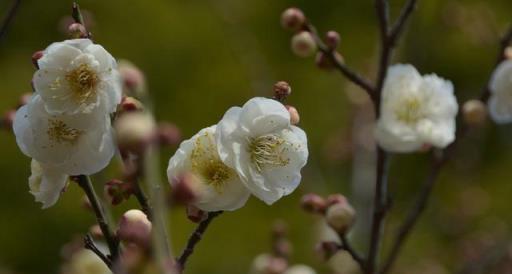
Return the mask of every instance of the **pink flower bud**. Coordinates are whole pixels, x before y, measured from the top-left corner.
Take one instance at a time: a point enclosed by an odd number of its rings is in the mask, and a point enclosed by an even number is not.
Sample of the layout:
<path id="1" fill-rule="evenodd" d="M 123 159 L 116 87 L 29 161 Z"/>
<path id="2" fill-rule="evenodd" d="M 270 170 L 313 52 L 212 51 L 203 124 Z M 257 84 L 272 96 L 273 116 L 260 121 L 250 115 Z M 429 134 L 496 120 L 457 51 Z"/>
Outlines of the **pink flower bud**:
<path id="1" fill-rule="evenodd" d="M 297 31 L 301 29 L 304 25 L 306 21 L 306 18 L 304 14 L 300 9 L 296 8 L 288 8 L 282 13 L 281 18 L 281 24 L 284 29 L 293 31 Z"/>
<path id="2" fill-rule="evenodd" d="M 130 184 L 117 179 L 113 179 L 105 183 L 104 190 L 106 196 L 111 203 L 113 205 L 117 205 L 124 201 L 128 199 L 132 193 L 132 188 Z"/>
<path id="3" fill-rule="evenodd" d="M 308 57 L 315 53 L 317 49 L 317 46 L 311 33 L 307 31 L 303 31 L 301 32 L 296 34 L 292 37 L 291 44 L 291 48 L 294 54 L 295 53 L 297 56 L 302 57 Z"/>
<path id="4" fill-rule="evenodd" d="M 149 247 L 151 240 L 151 235 L 152 225 L 145 214 L 141 211 L 136 209 L 132 209 L 123 214 L 120 221 L 117 232 L 119 239 L 127 242 L 136 244 L 141 247 Z"/>
<path id="5" fill-rule="evenodd" d="M 171 204 L 178 204 L 187 205 L 194 202 L 196 198 L 196 194 L 197 178 L 193 174 L 189 173 L 183 173 L 178 179 L 172 186 L 171 195 Z"/>
<path id="6" fill-rule="evenodd" d="M 198 223 L 206 219 L 207 215 L 208 215 L 207 212 L 201 210 L 194 206 L 190 205 L 188 205 L 186 210 L 187 216 L 189 220 L 195 223 Z"/>
<path id="7" fill-rule="evenodd" d="M 35 51 L 37 52 L 33 53 L 32 58 L 32 62 L 36 69 L 39 69 L 38 61 L 43 55 L 43 51 Z"/>
<path id="8" fill-rule="evenodd" d="M 288 105 L 285 106 L 288 111 L 290 115 L 290 123 L 293 125 L 297 125 L 299 123 L 300 119 L 299 113 L 298 112 L 296 108 L 292 106 Z"/>
<path id="9" fill-rule="evenodd" d="M 119 106 L 119 111 L 120 113 L 127 112 L 141 111 L 144 110 L 144 105 L 138 100 L 133 97 L 128 96 L 124 96 L 126 97 L 123 97 L 120 105 Z"/>
<path id="10" fill-rule="evenodd" d="M 482 125 L 486 121 L 487 115 L 487 110 L 485 105 L 482 101 L 474 99 L 475 100 L 470 100 L 464 103 L 462 110 L 463 117 L 465 122 L 469 125 L 473 126 L 477 126 Z"/>
<path id="11" fill-rule="evenodd" d="M 322 214 L 325 212 L 327 204 L 326 203 L 325 199 L 324 199 L 318 195 L 313 193 L 310 193 L 303 196 L 301 202 L 301 207 L 306 211 L 312 213 L 318 213 Z"/>
<path id="12" fill-rule="evenodd" d="M 338 47 L 341 39 L 339 33 L 335 31 L 328 31 L 325 36 L 325 42 L 328 48 L 329 47 L 330 49 L 334 49 Z"/>
<path id="13" fill-rule="evenodd" d="M 273 87 L 274 97 L 276 100 L 280 101 L 284 101 L 291 93 L 292 92 L 291 87 L 287 82 L 283 81 L 278 81 L 280 82 L 275 83 Z"/>
<path id="14" fill-rule="evenodd" d="M 175 125 L 171 123 L 167 122 L 162 122 L 158 124 L 157 135 L 158 133 L 158 140 L 160 145 L 174 145 L 178 144 L 181 140 L 181 132 L 179 128 Z"/>
<path id="15" fill-rule="evenodd" d="M 341 194 L 332 194 L 327 197 L 327 206 L 330 206 L 336 204 L 343 204 L 348 203 L 346 197 Z"/>
<path id="16" fill-rule="evenodd" d="M 355 211 L 352 206 L 348 203 L 335 203 L 327 208 L 326 215 L 326 219 L 329 226 L 337 232 L 341 234 L 346 233 L 353 223 L 355 219 Z"/>
<path id="17" fill-rule="evenodd" d="M 68 33 L 70 36 L 71 37 L 75 39 L 78 38 L 85 38 L 88 36 L 85 27 L 81 24 L 77 23 L 73 23 L 68 26 Z"/>
<path id="18" fill-rule="evenodd" d="M 131 63 L 127 61 L 121 61 L 119 65 L 119 71 L 122 79 L 126 88 L 130 91 L 136 91 L 144 87 L 146 82 L 144 73 L 137 67 Z"/>

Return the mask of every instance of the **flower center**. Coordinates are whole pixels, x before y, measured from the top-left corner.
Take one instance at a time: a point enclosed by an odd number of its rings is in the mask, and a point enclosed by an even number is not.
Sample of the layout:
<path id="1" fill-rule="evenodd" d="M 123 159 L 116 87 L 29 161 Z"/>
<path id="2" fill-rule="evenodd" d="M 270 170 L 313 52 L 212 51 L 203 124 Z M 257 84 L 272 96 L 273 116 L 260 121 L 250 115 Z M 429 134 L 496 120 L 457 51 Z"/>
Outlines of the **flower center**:
<path id="1" fill-rule="evenodd" d="M 254 138 L 250 139 L 249 148 L 248 148 L 250 155 L 251 160 L 255 165 L 258 171 L 261 172 L 263 167 L 266 165 L 273 166 L 284 166 L 289 165 L 290 159 L 285 157 L 286 148 L 282 146 L 286 141 L 281 137 L 273 134 L 269 134 Z"/>
<path id="2" fill-rule="evenodd" d="M 395 114 L 398 120 L 404 123 L 409 124 L 413 124 L 417 122 L 425 116 L 422 111 L 421 103 L 418 98 L 408 98 L 401 101 L 398 105 L 395 111 Z"/>
<path id="3" fill-rule="evenodd" d="M 63 121 L 55 119 L 49 119 L 49 126 L 47 131 L 50 141 L 59 144 L 63 143 L 74 144 L 78 139 L 82 135 L 83 131 L 78 129 L 72 128 L 66 125 Z"/>
<path id="4" fill-rule="evenodd" d="M 223 163 L 220 159 L 217 152 L 217 148 L 213 138 L 210 133 L 206 132 L 205 134 L 200 136 L 196 139 L 194 148 L 191 153 L 190 159 L 191 157 L 192 168 L 196 174 L 200 175 L 204 179 L 207 184 L 212 186 L 218 193 L 221 193 L 223 188 L 228 180 L 234 175 L 234 171 Z"/>
<path id="5" fill-rule="evenodd" d="M 96 95 L 98 85 L 100 81 L 97 73 L 86 63 L 81 63 L 78 67 L 71 71 L 67 73 L 65 77 L 69 84 L 73 93 L 73 96 L 78 103 L 81 104 L 85 103 L 89 99 Z"/>

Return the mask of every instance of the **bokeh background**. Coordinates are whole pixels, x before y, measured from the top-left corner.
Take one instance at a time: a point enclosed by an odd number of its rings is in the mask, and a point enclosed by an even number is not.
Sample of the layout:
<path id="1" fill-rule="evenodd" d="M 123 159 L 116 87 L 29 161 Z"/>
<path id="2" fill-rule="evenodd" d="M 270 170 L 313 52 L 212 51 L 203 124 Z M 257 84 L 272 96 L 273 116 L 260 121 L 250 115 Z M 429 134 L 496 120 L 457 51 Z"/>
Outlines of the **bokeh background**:
<path id="1" fill-rule="evenodd" d="M 332 272 L 312 249 L 319 235 L 320 220 L 299 210 L 299 201 L 302 194 L 313 191 L 322 194 L 340 192 L 348 196 L 361 212 L 353 237 L 361 251 L 366 249 L 365 210 L 369 205 L 373 174 L 373 145 L 371 139 L 371 111 L 361 90 L 351 85 L 337 73 L 321 71 L 315 67 L 314 58 L 302 59 L 293 55 L 289 48 L 291 34 L 280 28 L 280 13 L 288 6 L 300 6 L 320 31 L 337 30 L 342 36 L 341 52 L 348 64 L 373 78 L 377 52 L 377 31 L 372 0 L 329 0 L 302 1 L 282 0 L 112 0 L 106 1 L 80 0 L 79 4 L 92 14 L 94 38 L 118 58 L 131 60 L 145 72 L 158 120 L 175 122 L 186 139 L 202 128 L 217 122 L 229 107 L 242 104 L 252 96 L 270 96 L 273 82 L 287 80 L 294 90 L 288 102 L 297 107 L 301 115 L 301 125 L 309 135 L 310 157 L 301 186 L 296 192 L 270 207 L 253 198 L 243 209 L 224 215 L 215 221 L 189 262 L 188 273 L 233 274 L 247 273 L 251 262 L 256 255 L 269 251 L 271 224 L 278 219 L 288 222 L 291 241 L 294 247 L 292 262 L 310 264 L 324 273 Z M 499 252 L 510 238 L 512 185 L 511 181 L 512 147 L 510 126 L 487 125 L 471 133 L 444 170 L 428 208 L 400 258 L 396 273 L 450 273 L 490 250 Z M 494 65 L 499 35 L 512 20 L 512 2 L 508 0 L 421 0 L 394 61 L 412 63 L 423 73 L 434 72 L 454 82 L 459 102 L 476 97 L 486 82 Z M 20 152 L 10 131 L 4 129 L 0 134 L 0 269 L 0 273 L 22 273 L 26 274 L 59 273 L 62 246 L 87 231 L 94 222 L 93 214 L 82 208 L 80 190 L 72 184 L 55 207 L 43 211 L 28 192 L 29 159 Z M 63 17 L 70 14 L 71 0 L 24 0 L 7 34 L 0 42 L 0 109 L 7 111 L 15 106 L 20 95 L 31 90 L 30 83 L 34 70 L 30 60 L 32 53 L 67 37 L 62 31 Z M 410 206 L 428 169 L 428 155 L 420 153 L 406 156 L 396 155 L 392 158 L 390 182 L 395 204 L 386 231 L 391 234 Z M 176 208 L 169 215 L 174 249 L 179 252 L 194 225 L 187 220 L 183 209 Z M 161 175 L 164 179 L 166 163 L 175 148 L 167 148 L 162 151 Z M 94 178 L 100 192 L 102 183 L 117 175 L 107 172 Z M 114 217 L 136 204 L 132 201 L 113 209 Z M 0 16 L 5 14 L 12 1 L 0 0 Z M 403 1 L 391 0 L 392 14 L 396 15 Z"/>

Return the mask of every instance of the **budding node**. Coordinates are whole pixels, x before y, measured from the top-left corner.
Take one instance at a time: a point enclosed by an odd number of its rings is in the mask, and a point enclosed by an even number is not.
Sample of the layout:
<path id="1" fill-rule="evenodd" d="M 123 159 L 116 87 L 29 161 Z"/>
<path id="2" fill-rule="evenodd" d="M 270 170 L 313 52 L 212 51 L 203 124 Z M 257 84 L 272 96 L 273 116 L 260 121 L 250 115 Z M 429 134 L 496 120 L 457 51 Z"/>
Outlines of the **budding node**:
<path id="1" fill-rule="evenodd" d="M 301 29 L 305 23 L 306 22 L 306 18 L 304 14 L 300 9 L 296 8 L 288 8 L 282 13 L 281 18 L 281 24 L 284 29 L 293 31 L 297 31 Z"/>

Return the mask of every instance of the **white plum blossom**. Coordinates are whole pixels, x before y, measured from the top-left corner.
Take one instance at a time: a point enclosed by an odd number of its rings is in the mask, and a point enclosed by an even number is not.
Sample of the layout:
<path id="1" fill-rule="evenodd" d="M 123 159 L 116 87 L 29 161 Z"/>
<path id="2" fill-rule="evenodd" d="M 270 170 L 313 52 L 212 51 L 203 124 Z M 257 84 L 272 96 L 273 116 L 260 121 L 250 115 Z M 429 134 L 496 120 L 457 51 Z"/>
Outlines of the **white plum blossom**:
<path id="1" fill-rule="evenodd" d="M 46 110 L 53 114 L 72 114 L 82 112 L 91 112 L 99 106 L 105 107 L 104 111 L 111 113 L 115 111 L 116 107 L 121 101 L 122 91 L 121 81 L 115 59 L 101 45 L 95 44 L 89 39 L 74 39 L 54 43 L 44 50 L 43 55 L 38 61 L 38 69 L 35 73 L 33 79 L 33 85 L 37 94 L 39 94 L 45 103 Z"/>
<path id="2" fill-rule="evenodd" d="M 57 201 L 65 188 L 68 181 L 68 175 L 62 173 L 57 169 L 51 166 L 46 166 L 41 164 L 35 160 L 32 160 L 31 165 L 31 170 L 32 174 L 29 178 L 29 183 L 30 193 L 34 196 L 36 201 L 42 203 L 42 208 L 44 209 L 54 205 Z"/>
<path id="3" fill-rule="evenodd" d="M 35 95 L 28 104 L 18 110 L 14 119 L 13 128 L 17 143 L 23 153 L 44 165 L 51 166 L 63 174 L 74 175 L 88 175 L 96 173 L 108 165 L 116 150 L 109 116 L 101 112 L 83 113 L 78 113 L 74 115 L 67 115 L 51 114 L 47 112 L 44 102 L 39 95 Z"/>
<path id="4" fill-rule="evenodd" d="M 171 185 L 175 185 L 181 177 L 186 174 L 191 174 L 194 178 L 193 187 L 195 198 L 193 205 L 202 210 L 207 211 L 213 211 L 226 210 L 230 211 L 238 209 L 244 205 L 250 196 L 250 192 L 244 186 L 235 170 L 225 165 L 221 160 L 218 154 L 215 136 L 216 132 L 216 126 L 211 126 L 200 131 L 190 139 L 183 141 L 175 154 L 171 157 L 167 171 L 168 178 Z"/>
<path id="5" fill-rule="evenodd" d="M 491 95 L 489 99 L 489 110 L 491 118 L 497 123 L 503 124 L 512 122 L 512 60 L 506 60 L 499 64 L 493 73 L 490 84 L 490 89 Z"/>
<path id="6" fill-rule="evenodd" d="M 304 130 L 290 124 L 290 114 L 282 104 L 272 99 L 257 97 L 250 100 L 242 107 L 233 107 L 227 111 L 217 127 L 217 143 L 220 157 L 225 164 L 235 170 L 245 185 L 254 195 L 268 204 L 272 204 L 280 198 L 293 192 L 301 180 L 300 170 L 306 164 L 308 156 L 307 139 Z"/>
<path id="7" fill-rule="evenodd" d="M 423 76 L 411 65 L 404 65 L 400 64 L 390 67 L 383 87 L 380 114 L 376 128 L 376 139 L 380 146 L 391 152 L 413 152 L 425 147 L 435 146 L 442 149 L 454 141 L 456 126 L 455 118 L 458 110 L 458 105 L 455 97 L 452 83 L 433 74 Z"/>

